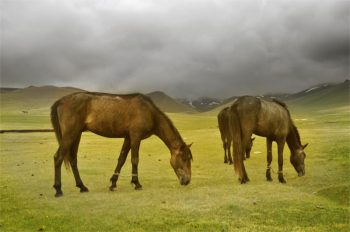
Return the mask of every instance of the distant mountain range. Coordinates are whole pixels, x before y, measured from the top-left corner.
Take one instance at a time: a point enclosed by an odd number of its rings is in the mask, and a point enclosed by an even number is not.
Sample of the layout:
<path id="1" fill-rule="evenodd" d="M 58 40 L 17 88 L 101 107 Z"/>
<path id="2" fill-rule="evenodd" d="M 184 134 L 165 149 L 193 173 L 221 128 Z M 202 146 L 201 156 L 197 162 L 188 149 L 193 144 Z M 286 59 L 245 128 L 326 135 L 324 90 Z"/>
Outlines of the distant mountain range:
<path id="1" fill-rule="evenodd" d="M 295 93 L 290 94 L 286 93 L 276 93 L 278 94 L 271 93 L 263 95 L 257 97 L 271 98 L 275 98 L 285 102 L 289 105 L 294 106 L 298 106 L 309 107 L 314 108 L 320 106 L 327 106 L 332 107 L 349 105 L 350 101 L 350 81 L 348 80 L 341 83 L 327 83 L 315 85 L 308 88 L 302 91 Z M 195 100 L 179 99 L 180 102 L 194 108 L 200 112 L 205 112 L 209 111 L 223 108 L 232 104 L 233 100 L 240 96 L 233 96 L 226 99 L 221 99 L 205 97 L 200 98 Z"/>
<path id="2" fill-rule="evenodd" d="M 194 109 L 200 112 L 205 112 L 207 111 L 215 108 L 223 103 L 223 100 L 215 98 L 206 97 L 202 97 L 194 100 L 184 99 L 176 99 L 183 104 L 193 108 Z"/>
<path id="3" fill-rule="evenodd" d="M 31 86 L 26 88 L 0 88 L 0 101 L 2 110 L 7 109 L 19 111 L 29 111 L 35 109 L 43 109 L 48 110 L 55 100 L 63 96 L 76 92 L 81 92 L 86 91 L 81 89 L 69 87 L 41 86 L 42 87 Z M 322 107 L 336 107 L 349 106 L 350 100 L 350 84 L 349 79 L 341 83 L 331 84 L 328 83 L 316 85 L 294 94 L 269 94 L 260 97 L 274 97 L 286 102 L 289 106 L 296 107 L 307 107 L 311 109 L 314 109 Z M 160 109 L 166 112 L 184 112 L 188 113 L 205 112 L 211 111 L 215 112 L 227 106 L 231 105 L 233 100 L 238 97 L 233 97 L 226 99 L 221 99 L 206 97 L 202 97 L 194 100 L 182 99 L 175 99 L 159 91 L 146 94 L 151 98 Z"/>

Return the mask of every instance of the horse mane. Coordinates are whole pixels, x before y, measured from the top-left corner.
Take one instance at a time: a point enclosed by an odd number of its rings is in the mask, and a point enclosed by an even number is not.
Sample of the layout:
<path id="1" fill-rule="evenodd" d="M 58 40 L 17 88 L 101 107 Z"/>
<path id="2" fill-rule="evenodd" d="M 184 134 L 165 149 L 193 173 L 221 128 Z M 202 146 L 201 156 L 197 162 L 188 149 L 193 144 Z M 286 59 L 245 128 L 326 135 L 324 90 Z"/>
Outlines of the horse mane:
<path id="1" fill-rule="evenodd" d="M 159 108 L 153 101 L 151 98 L 145 95 L 141 94 L 138 95 L 140 96 L 150 104 L 152 105 L 157 112 L 158 113 L 165 118 L 165 119 L 169 124 L 172 130 L 173 130 L 178 134 L 182 141 L 182 138 L 179 133 L 177 129 L 174 125 L 173 123 L 167 115 L 161 110 Z"/>
<path id="2" fill-rule="evenodd" d="M 295 136 L 296 136 L 298 144 L 301 145 L 301 142 L 300 135 L 297 128 L 291 120 L 291 126 L 292 134 L 293 132 Z"/>
<path id="3" fill-rule="evenodd" d="M 290 112 L 286 104 L 283 102 L 275 98 L 273 98 L 272 101 L 283 107 L 287 112 L 289 117 L 290 123 L 290 127 L 291 131 L 295 136 L 299 145 L 301 145 L 301 142 L 300 135 L 297 128 L 294 123 L 291 117 Z"/>
<path id="4" fill-rule="evenodd" d="M 164 118 L 169 125 L 170 127 L 180 139 L 182 143 L 186 145 L 186 144 L 183 140 L 183 139 L 180 134 L 176 127 L 174 125 L 170 118 L 161 110 L 159 108 L 153 101 L 150 97 L 143 94 L 137 94 L 141 97 L 155 109 L 160 116 Z M 190 158 L 192 159 L 192 155 L 190 152 L 191 156 Z"/>
<path id="5" fill-rule="evenodd" d="M 275 98 L 272 98 L 272 101 L 278 104 L 287 110 L 289 114 L 289 111 L 287 105 L 283 102 L 282 101 Z"/>

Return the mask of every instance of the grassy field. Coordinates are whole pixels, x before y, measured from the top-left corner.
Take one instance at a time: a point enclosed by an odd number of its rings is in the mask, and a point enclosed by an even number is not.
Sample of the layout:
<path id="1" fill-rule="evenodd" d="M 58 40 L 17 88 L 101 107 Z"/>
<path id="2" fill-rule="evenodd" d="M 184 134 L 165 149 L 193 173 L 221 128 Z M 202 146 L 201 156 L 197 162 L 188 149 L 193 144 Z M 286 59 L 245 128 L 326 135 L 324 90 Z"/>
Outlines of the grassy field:
<path id="1" fill-rule="evenodd" d="M 90 193 L 80 193 L 76 187 L 72 172 L 63 170 L 62 179 L 64 196 L 58 199 L 54 197 L 53 180 L 53 155 L 58 147 L 53 133 L 9 134 L 0 134 L 0 231 L 246 231 L 349 231 L 350 199 L 350 180 L 349 176 L 350 160 L 350 115 L 349 106 L 330 110 L 308 111 L 290 110 L 301 135 L 302 143 L 308 142 L 305 177 L 298 177 L 289 161 L 289 151 L 286 146 L 284 161 L 284 173 L 288 184 L 279 184 L 277 178 L 277 159 L 275 145 L 273 155 L 273 183 L 265 180 L 266 155 L 265 140 L 258 137 L 255 141 L 250 159 L 246 161 L 246 168 L 251 181 L 244 185 L 239 184 L 231 166 L 223 163 L 223 152 L 215 114 L 169 114 L 187 143 L 193 142 L 192 151 L 194 157 L 191 185 L 181 187 L 169 163 L 170 155 L 165 145 L 155 136 L 141 143 L 139 174 L 143 190 L 136 192 L 130 184 L 131 176 L 131 167 L 130 156 L 122 171 L 121 176 L 118 182 L 118 190 L 112 193 L 108 190 L 110 177 L 114 170 L 118 154 L 122 143 L 122 139 L 108 139 L 89 133 L 83 135 L 79 152 L 79 165 L 82 178 L 89 189 Z M 1 129 L 50 128 L 49 120 L 44 111 L 38 110 L 25 115 L 9 111 L 1 112 Z"/>

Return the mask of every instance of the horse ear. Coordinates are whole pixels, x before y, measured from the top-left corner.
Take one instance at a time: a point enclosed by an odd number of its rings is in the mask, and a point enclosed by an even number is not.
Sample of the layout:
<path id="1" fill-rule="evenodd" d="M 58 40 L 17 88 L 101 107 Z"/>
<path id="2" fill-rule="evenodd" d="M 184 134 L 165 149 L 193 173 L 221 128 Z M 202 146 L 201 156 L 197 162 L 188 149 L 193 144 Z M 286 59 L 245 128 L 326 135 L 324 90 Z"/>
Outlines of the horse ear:
<path id="1" fill-rule="evenodd" d="M 189 144 L 187 146 L 189 149 L 193 144 L 193 142 Z"/>
<path id="2" fill-rule="evenodd" d="M 255 139 L 255 137 L 251 138 L 251 141 L 254 141 Z"/>
<path id="3" fill-rule="evenodd" d="M 305 149 L 308 145 L 308 143 L 304 144 L 306 145 L 302 145 L 302 148 Z"/>

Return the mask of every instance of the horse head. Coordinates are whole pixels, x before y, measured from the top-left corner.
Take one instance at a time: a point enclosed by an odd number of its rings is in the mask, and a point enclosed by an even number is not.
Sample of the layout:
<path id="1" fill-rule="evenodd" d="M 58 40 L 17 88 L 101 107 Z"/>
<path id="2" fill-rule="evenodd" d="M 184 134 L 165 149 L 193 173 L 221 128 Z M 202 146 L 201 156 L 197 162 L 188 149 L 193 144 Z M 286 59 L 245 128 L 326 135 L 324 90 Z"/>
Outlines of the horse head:
<path id="1" fill-rule="evenodd" d="M 190 148 L 192 144 L 188 145 L 184 144 L 182 145 L 181 145 L 179 149 L 174 150 L 171 155 L 171 159 L 170 162 L 179 180 L 181 185 L 187 185 L 190 183 L 191 177 L 191 168 L 192 154 Z"/>
<path id="2" fill-rule="evenodd" d="M 302 145 L 301 148 L 297 149 L 293 151 L 290 158 L 290 162 L 291 162 L 295 169 L 298 174 L 298 176 L 304 176 L 305 174 L 305 168 L 304 161 L 306 157 L 306 153 L 304 151 L 308 144 L 304 144 L 306 145 Z"/>
<path id="3" fill-rule="evenodd" d="M 249 143 L 246 148 L 246 158 L 250 158 L 250 154 L 253 144 L 254 139 L 255 141 L 255 137 L 254 137 L 252 138 L 251 138 Z"/>

